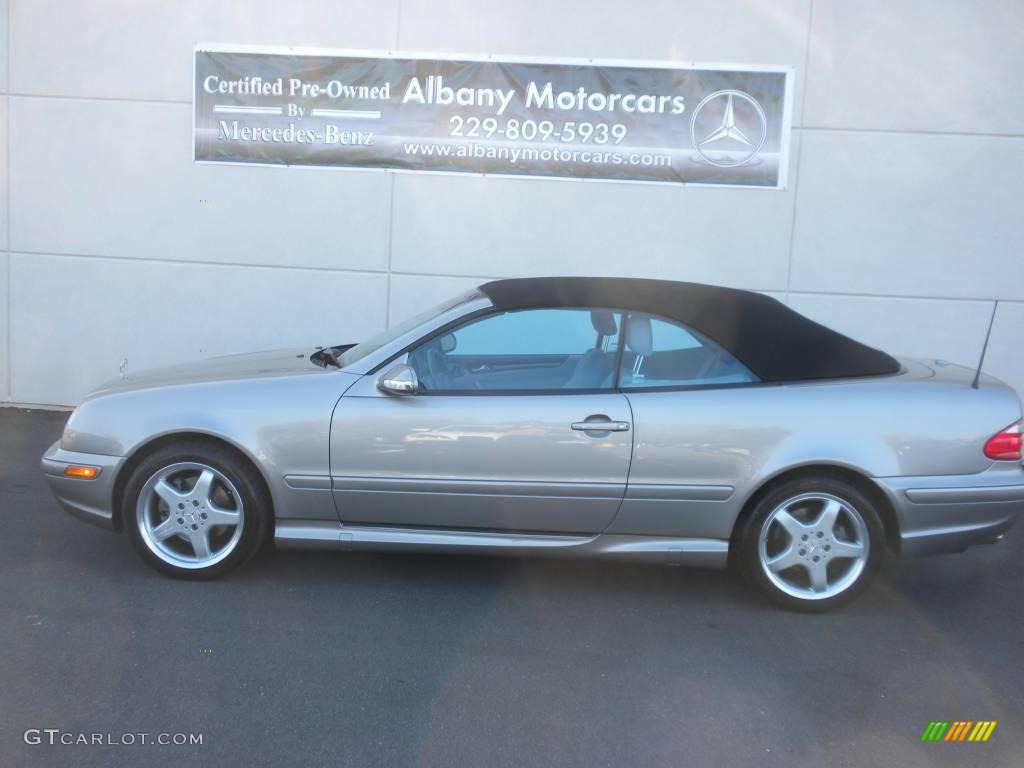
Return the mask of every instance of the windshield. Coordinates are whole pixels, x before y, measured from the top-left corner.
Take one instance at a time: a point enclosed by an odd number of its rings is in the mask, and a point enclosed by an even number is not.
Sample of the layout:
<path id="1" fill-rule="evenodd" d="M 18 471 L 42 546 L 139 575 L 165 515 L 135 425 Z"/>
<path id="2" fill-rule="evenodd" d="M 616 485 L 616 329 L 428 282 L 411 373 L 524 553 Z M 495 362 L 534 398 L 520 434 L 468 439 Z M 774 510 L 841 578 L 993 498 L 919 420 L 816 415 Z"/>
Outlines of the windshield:
<path id="1" fill-rule="evenodd" d="M 372 353 L 419 326 L 460 305 L 481 297 L 481 293 L 475 288 L 466 292 L 407 319 L 393 326 L 346 350 L 338 356 L 338 361 L 342 367 L 352 364 Z"/>

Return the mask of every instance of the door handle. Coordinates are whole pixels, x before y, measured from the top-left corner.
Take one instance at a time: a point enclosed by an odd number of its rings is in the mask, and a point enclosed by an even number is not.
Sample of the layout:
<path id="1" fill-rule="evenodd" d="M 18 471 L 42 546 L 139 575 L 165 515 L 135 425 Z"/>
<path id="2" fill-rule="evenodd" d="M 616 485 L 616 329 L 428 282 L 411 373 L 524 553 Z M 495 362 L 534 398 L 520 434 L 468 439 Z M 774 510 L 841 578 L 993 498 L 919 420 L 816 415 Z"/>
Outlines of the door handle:
<path id="1" fill-rule="evenodd" d="M 583 421 L 571 423 L 571 428 L 576 431 L 593 432 L 621 432 L 628 431 L 630 427 L 630 423 L 625 421 Z"/>

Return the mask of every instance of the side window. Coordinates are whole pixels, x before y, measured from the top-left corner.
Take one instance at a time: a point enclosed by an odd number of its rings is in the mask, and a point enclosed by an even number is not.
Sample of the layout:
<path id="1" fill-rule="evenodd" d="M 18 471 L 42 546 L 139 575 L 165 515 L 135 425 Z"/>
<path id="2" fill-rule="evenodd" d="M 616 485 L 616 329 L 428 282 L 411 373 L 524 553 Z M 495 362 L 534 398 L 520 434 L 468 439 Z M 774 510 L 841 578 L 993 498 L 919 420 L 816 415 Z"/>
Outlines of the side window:
<path id="1" fill-rule="evenodd" d="M 630 388 L 723 384 L 755 382 L 757 378 L 725 349 L 695 331 L 673 321 L 642 313 L 630 313 L 627 320 L 625 345 L 618 386 Z"/>
<path id="2" fill-rule="evenodd" d="M 428 340 L 409 352 L 408 363 L 415 370 L 423 392 L 521 391 L 526 390 L 580 390 L 610 388 L 614 386 L 618 336 L 621 325 L 621 312 L 601 309 L 558 309 L 521 310 L 499 313 L 470 321 L 451 332 Z"/>

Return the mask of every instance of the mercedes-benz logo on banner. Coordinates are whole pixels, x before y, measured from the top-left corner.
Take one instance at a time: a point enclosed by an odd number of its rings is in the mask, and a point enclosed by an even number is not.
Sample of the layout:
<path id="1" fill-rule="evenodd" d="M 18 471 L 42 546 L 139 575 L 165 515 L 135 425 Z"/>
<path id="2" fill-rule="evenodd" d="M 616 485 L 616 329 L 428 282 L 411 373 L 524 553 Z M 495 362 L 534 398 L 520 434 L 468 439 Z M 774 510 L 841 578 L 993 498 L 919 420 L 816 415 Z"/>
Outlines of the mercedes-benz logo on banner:
<path id="1" fill-rule="evenodd" d="M 704 98 L 694 110 L 690 123 L 690 135 L 693 147 L 704 160 L 712 165 L 725 168 L 741 166 L 754 160 L 764 145 L 767 135 L 767 119 L 763 108 L 751 95 L 738 90 L 726 89 L 714 92 Z"/>

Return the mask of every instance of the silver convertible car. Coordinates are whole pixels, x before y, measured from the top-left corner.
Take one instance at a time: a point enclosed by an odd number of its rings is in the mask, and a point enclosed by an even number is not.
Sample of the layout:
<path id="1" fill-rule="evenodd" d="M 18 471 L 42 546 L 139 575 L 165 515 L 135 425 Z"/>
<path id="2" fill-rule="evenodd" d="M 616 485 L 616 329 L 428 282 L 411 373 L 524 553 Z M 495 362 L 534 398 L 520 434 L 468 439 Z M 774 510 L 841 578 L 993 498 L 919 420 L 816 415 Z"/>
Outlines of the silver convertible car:
<path id="1" fill-rule="evenodd" d="M 127 534 L 145 561 L 166 574 L 192 578 L 218 577 L 247 560 L 271 538 L 280 546 L 607 557 L 699 566 L 734 565 L 770 597 L 793 609 L 820 610 L 848 601 L 863 590 L 885 555 L 951 552 L 1000 539 L 1024 507 L 1020 400 L 1011 388 L 991 377 L 942 361 L 899 360 L 810 321 L 769 296 L 739 290 L 667 281 L 599 278 L 538 278 L 492 281 L 357 345 L 238 355 L 130 375 L 96 391 L 72 413 L 62 437 L 41 460 L 58 501 L 75 516 Z"/>

